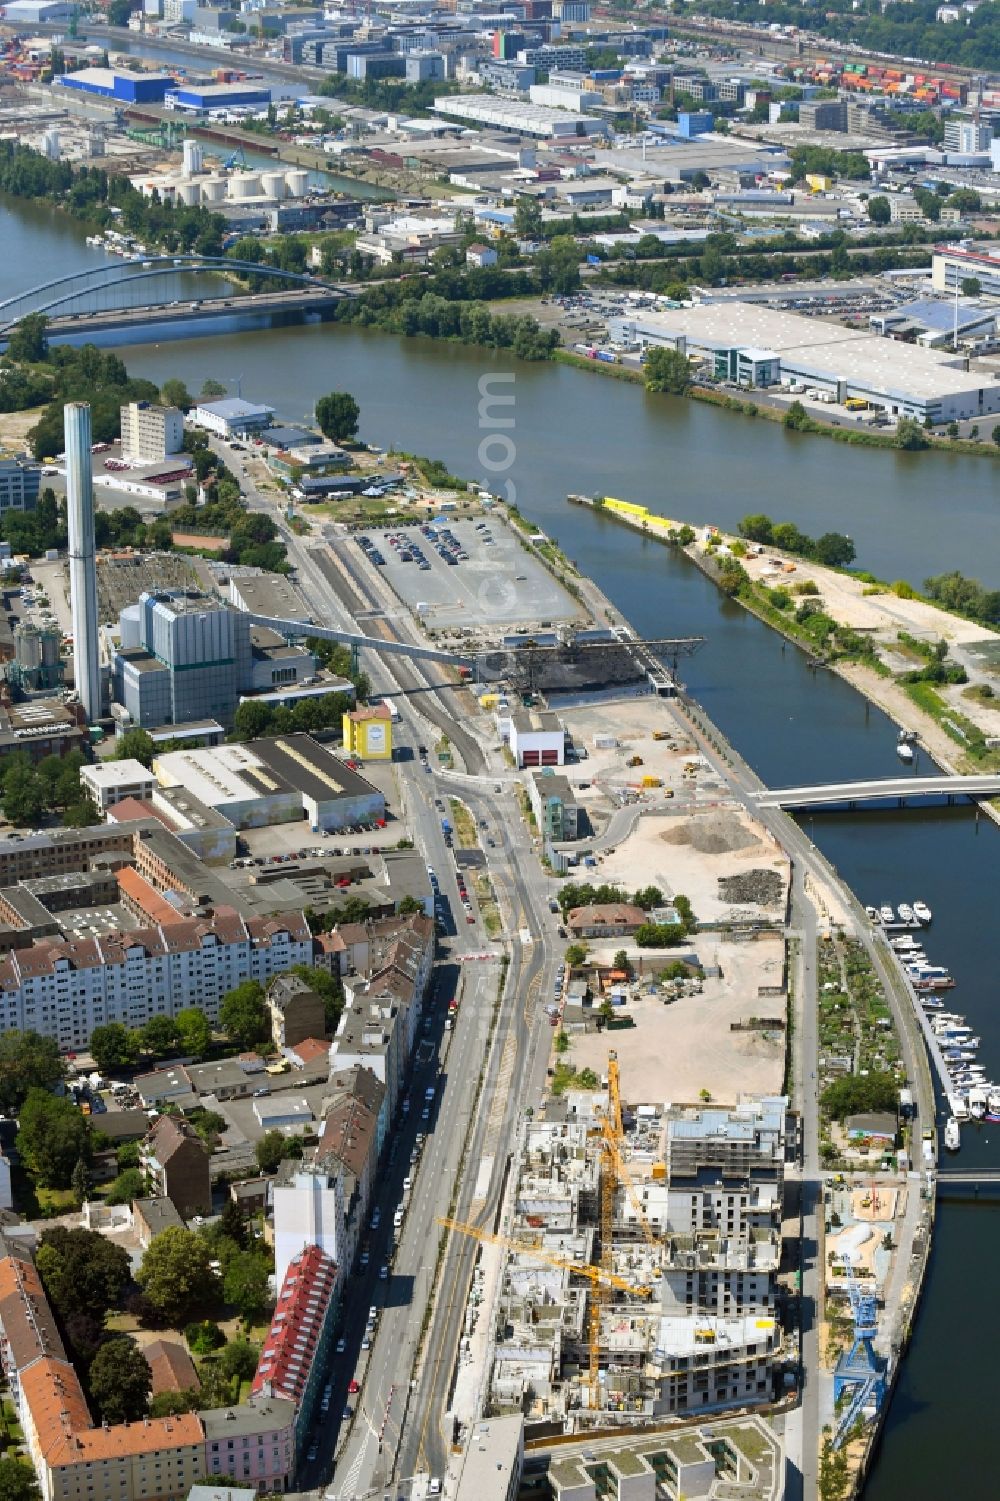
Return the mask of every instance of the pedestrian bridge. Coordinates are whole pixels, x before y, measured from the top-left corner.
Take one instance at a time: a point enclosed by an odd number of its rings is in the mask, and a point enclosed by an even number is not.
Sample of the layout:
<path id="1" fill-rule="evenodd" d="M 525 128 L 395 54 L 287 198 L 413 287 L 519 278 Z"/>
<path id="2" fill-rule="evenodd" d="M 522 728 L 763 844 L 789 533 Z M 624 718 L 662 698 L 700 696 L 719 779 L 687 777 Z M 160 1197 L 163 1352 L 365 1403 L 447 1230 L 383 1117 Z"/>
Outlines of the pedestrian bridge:
<path id="1" fill-rule="evenodd" d="M 777 807 L 792 811 L 895 808 L 910 806 L 945 805 L 1000 796 L 1000 773 L 969 775 L 912 775 L 852 782 L 821 784 L 765 790 L 757 794 L 756 800 L 759 807 Z"/>

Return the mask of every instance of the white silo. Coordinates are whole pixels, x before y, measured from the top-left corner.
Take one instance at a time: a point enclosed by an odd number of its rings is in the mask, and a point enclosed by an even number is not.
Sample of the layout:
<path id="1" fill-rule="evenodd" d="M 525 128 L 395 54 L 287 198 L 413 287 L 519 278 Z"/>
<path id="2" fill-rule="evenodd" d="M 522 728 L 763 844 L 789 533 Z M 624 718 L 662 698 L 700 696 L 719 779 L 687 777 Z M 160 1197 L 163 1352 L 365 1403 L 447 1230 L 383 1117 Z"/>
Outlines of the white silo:
<path id="1" fill-rule="evenodd" d="M 263 195 L 268 198 L 278 200 L 285 198 L 286 184 L 284 171 L 266 171 L 261 174 L 261 183 Z"/>
<path id="2" fill-rule="evenodd" d="M 289 171 L 286 175 L 286 181 L 290 197 L 304 197 L 308 190 L 308 174 L 305 170 L 296 169 Z"/>
<path id="3" fill-rule="evenodd" d="M 59 160 L 61 147 L 59 134 L 56 129 L 48 129 L 44 134 L 42 144 L 43 153 L 49 160 Z"/>
<path id="4" fill-rule="evenodd" d="M 215 203 L 223 201 L 226 197 L 227 179 L 220 176 L 203 178 L 201 186 L 202 201 L 206 203 Z"/>
<path id="5" fill-rule="evenodd" d="M 198 206 L 201 201 L 201 184 L 196 181 L 182 181 L 177 184 L 176 191 L 177 198 L 187 206 Z"/>
<path id="6" fill-rule="evenodd" d="M 185 139 L 183 143 L 183 177 L 192 177 L 200 173 L 203 168 L 203 154 L 201 145 L 194 139 Z"/>
<path id="7" fill-rule="evenodd" d="M 233 200 L 243 200 L 260 196 L 261 191 L 260 174 L 256 172 L 245 172 L 232 176 L 227 180 L 228 190 L 227 196 Z"/>
<path id="8" fill-rule="evenodd" d="M 64 439 L 65 445 L 71 606 L 74 642 L 74 674 L 76 689 L 87 720 L 92 723 L 101 717 L 101 702 L 92 463 L 91 409 L 89 403 L 75 402 L 64 406 Z"/>

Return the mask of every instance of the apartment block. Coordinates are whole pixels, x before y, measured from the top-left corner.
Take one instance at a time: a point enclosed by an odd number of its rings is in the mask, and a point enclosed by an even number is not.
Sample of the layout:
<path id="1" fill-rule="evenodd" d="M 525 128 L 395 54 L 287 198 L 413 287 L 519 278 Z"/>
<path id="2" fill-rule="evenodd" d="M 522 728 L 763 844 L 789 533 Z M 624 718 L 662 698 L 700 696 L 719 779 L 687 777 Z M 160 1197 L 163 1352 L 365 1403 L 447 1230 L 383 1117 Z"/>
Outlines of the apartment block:
<path id="1" fill-rule="evenodd" d="M 121 422 L 121 447 L 123 459 L 140 464 L 161 462 L 169 456 L 182 452 L 184 435 L 183 414 L 178 407 L 158 405 L 143 401 L 122 405 L 120 410 Z"/>

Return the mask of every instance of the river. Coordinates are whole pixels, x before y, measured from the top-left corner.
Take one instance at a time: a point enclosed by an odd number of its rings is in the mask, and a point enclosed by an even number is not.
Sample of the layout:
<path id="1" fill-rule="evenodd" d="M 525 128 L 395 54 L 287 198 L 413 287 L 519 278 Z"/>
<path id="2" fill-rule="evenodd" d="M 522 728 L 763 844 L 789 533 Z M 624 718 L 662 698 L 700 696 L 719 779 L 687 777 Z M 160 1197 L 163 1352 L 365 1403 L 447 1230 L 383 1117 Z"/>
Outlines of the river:
<path id="1" fill-rule="evenodd" d="M 664 548 L 564 500 L 567 492 L 604 493 L 643 502 L 667 515 L 732 525 L 745 512 L 764 510 L 814 533 L 836 528 L 853 534 L 861 565 L 883 576 L 915 579 L 955 566 L 995 586 L 1000 569 L 1000 530 L 993 497 L 997 475 L 990 461 L 852 449 L 699 404 L 646 394 L 626 384 L 553 365 L 527 365 L 475 350 L 347 327 L 311 324 L 193 339 L 185 336 L 127 348 L 129 371 L 160 381 L 176 374 L 196 391 L 208 375 L 241 387 L 246 398 L 272 402 L 288 420 L 307 418 L 318 394 L 349 389 L 360 402 L 364 437 L 443 459 L 454 471 L 499 486 L 510 479 L 523 511 L 553 535 L 644 635 L 705 634 L 706 647 L 683 667 L 687 685 L 741 752 L 770 785 L 898 772 L 893 725 L 832 674 L 811 671 L 802 655 L 717 592 L 699 572 Z M 988 1361 L 974 1354 L 967 1330 L 968 1306 L 975 1303 L 984 1349 L 1000 1307 L 992 1266 L 991 1208 L 944 1204 L 925 1301 L 866 1493 L 872 1501 L 930 1501 L 979 1489 L 992 1469 L 992 1393 Z M 817 817 L 809 822 L 809 832 L 864 902 L 925 899 L 936 914 L 927 949 L 958 978 L 957 1002 L 982 1032 L 984 1060 L 1000 1073 L 1000 1028 L 995 1020 L 993 927 L 1000 858 L 996 826 L 959 810 Z M 0 292 L 80 264 L 86 253 L 73 226 L 15 204 L 0 227 L 23 226 L 0 267 Z M 480 444 L 498 424 L 479 425 L 479 380 L 483 374 L 514 376 L 513 461 L 503 476 L 485 469 Z M 994 1159 L 1000 1125 L 963 1132 L 963 1163 Z"/>

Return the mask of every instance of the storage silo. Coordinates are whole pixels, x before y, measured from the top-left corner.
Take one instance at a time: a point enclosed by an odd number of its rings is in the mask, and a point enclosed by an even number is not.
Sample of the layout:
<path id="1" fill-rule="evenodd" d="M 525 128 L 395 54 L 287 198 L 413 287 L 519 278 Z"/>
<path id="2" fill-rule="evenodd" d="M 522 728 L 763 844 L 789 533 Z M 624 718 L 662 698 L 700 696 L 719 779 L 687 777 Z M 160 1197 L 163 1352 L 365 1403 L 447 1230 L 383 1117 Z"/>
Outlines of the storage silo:
<path id="1" fill-rule="evenodd" d="M 243 200 L 260 196 L 261 192 L 260 174 L 255 172 L 244 172 L 230 177 L 227 181 L 228 190 L 227 197 L 232 200 Z"/>
<path id="2" fill-rule="evenodd" d="M 286 188 L 285 173 L 278 171 L 268 171 L 261 174 L 261 183 L 264 196 L 271 199 L 279 200 L 285 198 Z"/>
<path id="3" fill-rule="evenodd" d="M 296 169 L 289 171 L 286 175 L 286 179 L 289 195 L 296 198 L 305 196 L 308 190 L 308 174 L 305 170 Z"/>
<path id="4" fill-rule="evenodd" d="M 203 169 L 203 154 L 201 145 L 194 139 L 185 139 L 183 143 L 183 175 L 188 178 L 199 174 Z"/>
<path id="5" fill-rule="evenodd" d="M 201 185 L 196 181 L 190 181 L 184 180 L 176 185 L 176 196 L 184 205 L 194 207 L 199 205 L 201 201 Z"/>
<path id="6" fill-rule="evenodd" d="M 201 183 L 201 189 L 202 203 L 217 203 L 222 201 L 226 198 L 227 179 L 220 176 L 204 178 Z"/>

